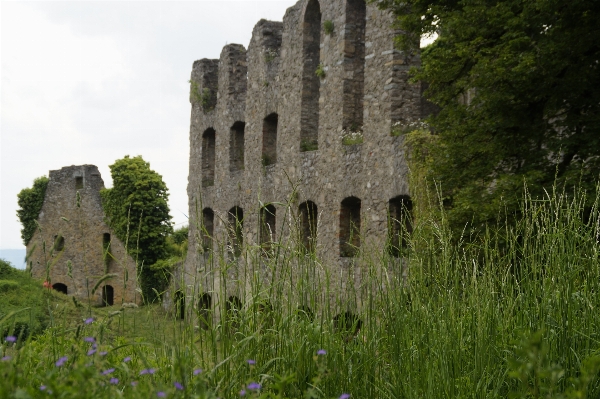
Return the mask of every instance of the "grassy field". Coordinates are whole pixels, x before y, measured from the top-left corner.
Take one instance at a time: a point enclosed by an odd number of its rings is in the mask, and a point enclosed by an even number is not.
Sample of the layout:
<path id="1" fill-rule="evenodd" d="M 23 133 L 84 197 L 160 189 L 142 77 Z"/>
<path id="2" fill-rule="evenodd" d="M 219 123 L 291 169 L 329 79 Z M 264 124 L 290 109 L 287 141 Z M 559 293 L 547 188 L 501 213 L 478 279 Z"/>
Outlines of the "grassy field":
<path id="1" fill-rule="evenodd" d="M 292 300 L 297 285 L 282 280 L 274 287 L 252 286 L 246 306 L 205 330 L 196 326 L 197 320 L 179 320 L 156 305 L 133 309 L 77 307 L 68 297 L 45 290 L 22 273 L 1 275 L 0 280 L 18 280 L 18 287 L 0 288 L 0 331 L 4 331 L 0 351 L 0 393 L 1 397 L 111 398 L 116 397 L 139 398 L 169 397 L 188 398 L 233 398 L 241 396 L 271 398 L 600 398 L 600 318 L 599 217 L 597 209 L 586 209 L 579 203 L 558 195 L 544 201 L 525 200 L 522 220 L 512 229 L 489 229 L 482 236 L 468 242 L 451 236 L 444 222 L 443 213 L 430 218 L 417 218 L 406 259 L 410 272 L 405 282 L 380 272 L 371 274 L 370 285 L 386 288 L 364 292 L 350 285 L 342 298 L 330 297 L 326 280 L 307 288 L 324 296 L 313 304 L 314 319 L 298 313 Z M 335 302 L 361 294 L 365 305 L 358 312 L 362 325 L 336 326 L 333 321 Z M 371 260 L 367 268 L 382 271 L 389 260 L 383 251 L 360 255 Z M 18 338 L 14 326 L 28 319 L 40 321 L 29 336 Z M 282 268 L 295 261 L 292 250 L 277 261 Z M 257 305 L 267 297 L 274 308 L 270 309 Z M 29 309 L 10 315 L 21 306 Z M 3 304 L 12 303 L 7 312 Z M 20 306 L 14 296 L 22 299 Z"/>

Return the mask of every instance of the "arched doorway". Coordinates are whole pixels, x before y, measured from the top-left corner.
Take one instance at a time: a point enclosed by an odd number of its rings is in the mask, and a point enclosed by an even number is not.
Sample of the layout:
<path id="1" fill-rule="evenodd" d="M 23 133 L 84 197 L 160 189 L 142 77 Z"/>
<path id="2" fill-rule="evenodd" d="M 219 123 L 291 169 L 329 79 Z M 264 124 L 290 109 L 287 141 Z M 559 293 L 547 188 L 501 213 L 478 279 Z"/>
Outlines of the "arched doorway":
<path id="1" fill-rule="evenodd" d="M 67 286 L 64 284 L 60 283 L 56 283 L 52 285 L 52 287 L 53 289 L 66 295 L 68 294 Z"/>
<path id="2" fill-rule="evenodd" d="M 103 306 L 113 306 L 114 302 L 114 289 L 113 287 L 109 285 L 105 285 L 102 290 L 102 302 Z"/>

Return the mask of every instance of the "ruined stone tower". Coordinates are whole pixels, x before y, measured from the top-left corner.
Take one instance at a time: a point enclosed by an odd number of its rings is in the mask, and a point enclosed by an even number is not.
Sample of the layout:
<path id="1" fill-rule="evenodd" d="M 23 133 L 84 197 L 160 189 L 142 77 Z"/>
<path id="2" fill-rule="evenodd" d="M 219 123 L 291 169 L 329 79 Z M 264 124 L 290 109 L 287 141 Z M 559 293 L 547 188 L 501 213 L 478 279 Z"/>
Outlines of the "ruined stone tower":
<path id="1" fill-rule="evenodd" d="M 27 263 L 33 277 L 49 281 L 54 289 L 84 301 L 90 298 L 91 302 L 96 306 L 119 304 L 123 302 L 140 302 L 139 294 L 136 299 L 136 273 L 135 262 L 126 252 L 124 246 L 106 225 L 101 200 L 100 191 L 105 185 L 95 165 L 67 166 L 49 173 L 49 181 L 46 191 L 43 205 L 38 218 L 39 227 L 27 245 L 28 258 Z M 107 274 L 116 274 L 112 279 L 104 280 L 93 295 L 92 291 L 99 279 Z"/>
<path id="2" fill-rule="evenodd" d="M 180 300 L 193 301 L 195 307 L 211 309 L 217 301 L 216 295 L 225 287 L 225 297 L 218 300 L 230 306 L 244 306 L 249 269 L 259 269 L 263 279 L 268 280 L 273 273 L 256 264 L 242 247 L 268 252 L 272 241 L 293 241 L 293 235 L 298 233 L 297 242 L 319 259 L 315 273 L 323 275 L 327 272 L 343 287 L 348 277 L 360 286 L 361 253 L 366 248 L 381 252 L 393 242 L 391 257 L 400 258 L 401 228 L 410 229 L 408 173 L 402 137 L 392 134 L 392 125 L 420 120 L 426 112 L 421 96 L 421 84 L 408 83 L 408 69 L 419 62 L 418 56 L 408 55 L 394 48 L 393 16 L 362 0 L 300 0 L 284 14 L 283 23 L 261 20 L 255 26 L 248 49 L 236 44 L 225 45 L 219 59 L 204 59 L 194 62 L 191 77 L 190 165 L 188 183 L 190 230 L 187 258 L 175 284 L 180 290 Z M 229 261 L 227 271 L 216 272 L 216 255 Z"/>

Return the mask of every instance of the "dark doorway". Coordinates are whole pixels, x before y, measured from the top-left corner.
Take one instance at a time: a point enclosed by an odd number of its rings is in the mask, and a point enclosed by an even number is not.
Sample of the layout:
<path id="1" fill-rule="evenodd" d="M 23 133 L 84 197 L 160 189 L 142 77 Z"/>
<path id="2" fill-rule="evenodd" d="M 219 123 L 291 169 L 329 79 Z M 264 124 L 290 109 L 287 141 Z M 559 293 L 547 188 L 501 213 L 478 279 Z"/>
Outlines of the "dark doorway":
<path id="1" fill-rule="evenodd" d="M 114 304 L 114 289 L 113 287 L 109 285 L 105 285 L 102 290 L 102 300 L 103 306 L 113 306 Z"/>
<path id="2" fill-rule="evenodd" d="M 200 296 L 198 303 L 198 312 L 199 324 L 202 329 L 208 330 L 210 326 L 211 322 L 211 309 L 212 299 L 210 295 L 205 293 Z"/>
<path id="3" fill-rule="evenodd" d="M 67 294 L 68 294 L 67 286 L 64 284 L 60 283 L 56 283 L 52 285 L 52 287 L 53 289 L 66 295 Z"/>

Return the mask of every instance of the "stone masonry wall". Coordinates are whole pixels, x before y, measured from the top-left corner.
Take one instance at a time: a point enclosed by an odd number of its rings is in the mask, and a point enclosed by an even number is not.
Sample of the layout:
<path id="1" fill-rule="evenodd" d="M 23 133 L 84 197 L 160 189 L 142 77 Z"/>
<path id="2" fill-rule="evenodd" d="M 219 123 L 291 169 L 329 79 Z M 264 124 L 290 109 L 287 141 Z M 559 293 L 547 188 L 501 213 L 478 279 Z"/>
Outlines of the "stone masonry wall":
<path id="1" fill-rule="evenodd" d="M 139 303 L 141 298 L 136 293 L 136 272 L 134 260 L 127 254 L 123 245 L 105 223 L 100 194 L 104 184 L 97 167 L 93 165 L 67 166 L 59 170 L 50 171 L 48 185 L 38 221 L 40 228 L 34 235 L 27 246 L 28 266 L 34 278 L 50 281 L 56 290 L 66 290 L 68 295 L 73 295 L 84 302 L 90 299 L 92 304 L 99 306 L 104 305 L 103 294 L 108 301 L 112 291 L 112 302 L 116 305 L 125 302 Z M 93 296 L 91 292 L 98 280 L 107 273 L 117 274 L 114 278 L 104 281 Z"/>
<path id="2" fill-rule="evenodd" d="M 176 279 L 177 288 L 186 292 L 186 301 L 195 303 L 208 292 L 217 303 L 216 292 L 224 288 L 227 296 L 243 297 L 245 281 L 242 274 L 257 266 L 266 282 L 273 272 L 259 265 L 249 266 L 250 259 L 235 258 L 223 243 L 232 242 L 228 237 L 228 212 L 236 206 L 243 211 L 242 245 L 255 246 L 259 243 L 261 206 L 274 202 L 274 241 L 290 236 L 290 221 L 307 219 L 307 209 L 315 210 L 318 217 L 316 253 L 322 264 L 312 278 L 322 278 L 327 270 L 342 292 L 348 281 L 361 286 L 361 251 L 346 251 L 348 241 L 363 249 L 376 248 L 383 252 L 388 236 L 390 200 L 409 195 L 408 172 L 402 138 L 391 136 L 391 127 L 394 122 L 416 120 L 424 116 L 421 85 L 408 82 L 408 68 L 419 63 L 419 56 L 409 56 L 393 48 L 395 32 L 391 27 L 392 15 L 360 0 L 300 0 L 286 12 L 283 22 L 259 21 L 255 26 L 248 49 L 232 44 L 225 46 L 218 61 L 204 59 L 194 62 L 191 79 L 199 90 L 217 91 L 215 107 L 205 107 L 191 95 L 190 164 L 188 183 L 190 227 L 188 256 Z M 341 137 L 344 130 L 362 132 L 364 142 L 345 146 Z M 218 255 L 235 265 L 223 273 L 215 270 Z M 234 136 L 232 128 L 243 122 L 243 147 L 239 147 L 240 134 Z M 203 185 L 203 172 L 214 168 L 214 181 Z M 232 168 L 230 161 L 243 155 L 243 167 Z M 328 35 L 323 28 L 325 20 L 333 23 L 334 31 Z M 203 137 L 214 137 L 214 145 L 207 145 Z M 291 216 L 280 203 L 291 203 Z M 358 231 L 361 239 L 348 236 Z M 319 78 L 315 72 L 318 67 L 323 73 Z M 359 308 L 361 303 L 348 304 Z M 272 133 L 275 119 L 276 135 Z"/>

